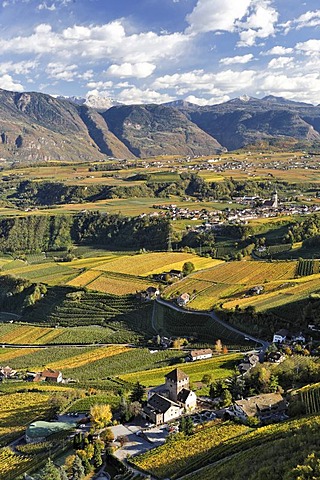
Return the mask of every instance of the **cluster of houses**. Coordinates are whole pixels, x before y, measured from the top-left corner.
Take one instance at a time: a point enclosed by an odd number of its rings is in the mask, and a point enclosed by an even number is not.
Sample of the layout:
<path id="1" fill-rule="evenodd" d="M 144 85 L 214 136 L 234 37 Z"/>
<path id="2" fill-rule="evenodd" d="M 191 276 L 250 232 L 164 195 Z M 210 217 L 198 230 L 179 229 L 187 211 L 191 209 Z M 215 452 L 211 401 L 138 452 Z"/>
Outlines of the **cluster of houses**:
<path id="1" fill-rule="evenodd" d="M 178 368 L 177 368 L 165 375 L 165 383 L 148 391 L 148 399 L 146 404 L 143 409 L 143 416 L 157 426 L 171 421 L 177 419 L 183 415 L 191 413 L 197 408 L 197 396 L 190 388 L 189 376 Z M 269 393 L 267 394 L 261 394 L 235 401 L 224 413 L 228 417 L 236 417 L 245 423 L 250 418 L 255 418 L 262 424 L 283 420 L 287 418 L 286 414 L 288 405 L 280 393 Z M 250 355 L 248 361 L 252 368 L 259 360 L 258 356 Z M 198 357 L 204 355 L 199 352 Z"/>

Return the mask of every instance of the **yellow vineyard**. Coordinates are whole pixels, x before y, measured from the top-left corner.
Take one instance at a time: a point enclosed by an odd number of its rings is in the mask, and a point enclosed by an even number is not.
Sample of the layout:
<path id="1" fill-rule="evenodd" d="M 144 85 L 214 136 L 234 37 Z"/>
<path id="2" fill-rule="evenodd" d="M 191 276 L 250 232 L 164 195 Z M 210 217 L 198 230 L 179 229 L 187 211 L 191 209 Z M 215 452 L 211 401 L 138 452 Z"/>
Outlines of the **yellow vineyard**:
<path id="1" fill-rule="evenodd" d="M 313 275 L 313 282 L 308 276 L 301 279 L 296 279 L 297 261 L 285 262 L 265 262 L 243 261 L 241 262 L 227 262 L 205 270 L 197 272 L 167 288 L 165 292 L 166 298 L 173 298 L 184 292 L 188 293 L 191 299 L 188 305 L 191 308 L 202 310 L 211 309 L 216 305 L 221 305 L 225 308 L 243 307 L 253 305 L 262 310 L 268 307 L 268 300 L 277 298 L 278 304 L 283 304 L 286 299 L 285 295 L 296 295 L 299 291 L 302 297 L 309 291 L 314 291 L 318 283 L 320 284 L 319 275 Z M 254 295 L 251 290 L 254 287 L 262 287 L 260 294 Z"/>
<path id="2" fill-rule="evenodd" d="M 119 346 L 114 346 L 110 347 L 100 347 L 96 349 L 89 352 L 84 353 L 70 357 L 66 359 L 54 362 L 47 364 L 47 368 L 59 369 L 70 368 L 75 368 L 83 366 L 92 363 L 96 361 L 123 353 L 129 350 L 129 347 Z"/>

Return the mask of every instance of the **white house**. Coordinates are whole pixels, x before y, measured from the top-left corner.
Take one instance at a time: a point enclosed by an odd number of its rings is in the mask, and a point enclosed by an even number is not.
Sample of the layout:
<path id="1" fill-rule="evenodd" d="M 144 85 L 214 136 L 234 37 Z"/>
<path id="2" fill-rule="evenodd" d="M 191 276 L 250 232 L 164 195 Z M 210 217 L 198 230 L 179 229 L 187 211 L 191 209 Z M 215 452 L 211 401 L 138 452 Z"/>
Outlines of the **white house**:
<path id="1" fill-rule="evenodd" d="M 199 360 L 208 359 L 212 357 L 213 353 L 211 349 L 201 349 L 199 350 L 193 350 L 189 353 L 188 357 L 191 361 L 195 361 Z"/>
<path id="2" fill-rule="evenodd" d="M 273 334 L 273 343 L 284 343 L 287 339 L 289 335 L 289 334 L 288 330 L 284 329 L 282 329 Z"/>
<path id="3" fill-rule="evenodd" d="M 177 298 L 177 302 L 179 306 L 184 306 L 190 301 L 190 297 L 188 293 L 183 293 Z"/>

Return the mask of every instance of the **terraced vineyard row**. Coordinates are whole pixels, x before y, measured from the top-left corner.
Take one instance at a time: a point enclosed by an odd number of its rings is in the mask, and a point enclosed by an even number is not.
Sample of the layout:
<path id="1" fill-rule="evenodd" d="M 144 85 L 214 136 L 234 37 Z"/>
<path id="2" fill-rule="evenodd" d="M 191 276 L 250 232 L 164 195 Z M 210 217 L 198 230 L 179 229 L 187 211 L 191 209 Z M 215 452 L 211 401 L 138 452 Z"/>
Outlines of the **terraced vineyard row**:
<path id="1" fill-rule="evenodd" d="M 184 335 L 195 336 L 199 341 L 213 343 L 218 339 L 227 345 L 232 344 L 242 345 L 245 343 L 247 346 L 249 342 L 244 340 L 243 336 L 226 328 L 210 316 L 205 314 L 202 315 L 198 314 L 178 312 L 168 307 L 156 303 L 156 319 L 157 329 L 168 335 L 180 335 L 184 331 Z"/>

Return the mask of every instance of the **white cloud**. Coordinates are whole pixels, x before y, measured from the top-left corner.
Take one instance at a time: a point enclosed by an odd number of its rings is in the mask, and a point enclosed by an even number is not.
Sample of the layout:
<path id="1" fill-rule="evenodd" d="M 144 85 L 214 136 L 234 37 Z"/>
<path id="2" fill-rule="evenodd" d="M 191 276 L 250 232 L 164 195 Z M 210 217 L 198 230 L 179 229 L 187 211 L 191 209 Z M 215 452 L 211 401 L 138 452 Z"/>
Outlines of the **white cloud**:
<path id="1" fill-rule="evenodd" d="M 253 0 L 253 11 L 247 19 L 245 23 L 238 23 L 238 25 L 242 30 L 240 33 L 240 41 L 238 42 L 238 46 L 253 46 L 255 43 L 257 38 L 266 38 L 275 34 L 275 28 L 279 15 L 276 9 L 272 5 L 271 0 Z"/>
<path id="2" fill-rule="evenodd" d="M 194 9 L 186 18 L 189 25 L 187 32 L 194 34 L 219 30 L 231 32 L 235 30 L 235 25 L 236 21 L 242 19 L 247 12 L 252 0 L 198 0 L 198 1 Z"/>
<path id="3" fill-rule="evenodd" d="M 113 86 L 113 82 L 111 81 L 103 82 L 101 81 L 95 82 L 94 81 L 92 82 L 87 83 L 87 87 L 92 89 L 103 90 L 109 88 L 110 88 Z"/>
<path id="4" fill-rule="evenodd" d="M 10 75 L 6 74 L 5 74 L 1 76 L 0 77 L 0 88 L 4 89 L 5 90 L 16 91 L 20 92 L 24 90 L 24 88 L 20 83 L 16 83 Z"/>
<path id="5" fill-rule="evenodd" d="M 293 75 L 292 76 L 281 73 L 277 74 L 272 74 L 266 73 L 260 82 L 259 88 L 267 94 L 273 94 L 282 96 L 289 99 L 298 100 L 303 100 L 315 103 L 319 103 L 320 91 L 320 78 L 318 73 Z"/>
<path id="6" fill-rule="evenodd" d="M 40 3 L 37 8 L 39 10 L 45 10 L 54 11 L 56 10 L 56 6 L 55 3 L 53 3 L 50 5 L 49 5 L 45 2 L 41 3 Z"/>
<path id="7" fill-rule="evenodd" d="M 165 58 L 174 59 L 186 49 L 190 38 L 182 33 L 159 35 L 153 32 L 146 32 L 128 35 L 120 20 L 103 25 L 86 27 L 77 25 L 64 29 L 61 33 L 54 32 L 50 24 L 39 24 L 30 36 L 17 36 L 10 39 L 0 39 L 0 50 L 2 54 L 8 53 L 15 54 L 53 54 L 57 56 L 71 58 L 77 57 L 92 60 L 106 59 L 125 62 L 136 63 L 151 62 Z"/>
<path id="8" fill-rule="evenodd" d="M 156 67 L 154 64 L 146 62 L 142 62 L 134 64 L 127 62 L 120 65 L 114 64 L 110 66 L 106 72 L 107 74 L 115 77 L 124 78 L 128 77 L 145 78 L 151 75 L 154 71 Z"/>
<path id="9" fill-rule="evenodd" d="M 306 55 L 319 55 L 320 49 L 320 40 L 316 39 L 311 39 L 305 42 L 301 42 L 297 43 L 295 49 L 301 53 L 303 53 Z"/>
<path id="10" fill-rule="evenodd" d="M 156 104 L 168 102 L 174 100 L 174 97 L 167 94 L 162 94 L 156 91 L 148 89 L 143 90 L 136 87 L 131 88 L 122 90 L 117 97 L 117 100 L 125 104 L 131 104 L 154 103 L 158 103 Z"/>
<path id="11" fill-rule="evenodd" d="M 296 19 L 290 20 L 285 23 L 280 25 L 283 29 L 286 35 L 289 31 L 294 29 L 299 30 L 306 27 L 311 28 L 317 27 L 320 26 L 320 10 L 316 10 L 314 11 L 308 11 L 301 15 L 297 18 Z"/>
<path id="12" fill-rule="evenodd" d="M 208 99 L 204 98 L 200 98 L 193 95 L 188 96 L 184 99 L 188 102 L 196 104 L 202 106 L 209 105 L 213 105 L 226 102 L 226 101 L 230 100 L 230 96 L 225 95 L 218 97 L 212 97 Z"/>
<path id="13" fill-rule="evenodd" d="M 166 75 L 156 79 L 152 86 L 156 89 L 174 89 L 180 94 L 184 94 L 197 91 L 210 93 L 213 95 L 221 96 L 244 88 L 246 89 L 250 88 L 253 84 L 256 72 L 252 70 L 235 71 L 231 70 L 227 70 L 216 73 L 206 73 L 202 70 L 195 70 L 190 72 L 186 72 L 181 74 Z"/>
<path id="14" fill-rule="evenodd" d="M 293 52 L 293 48 L 289 47 L 285 47 L 281 46 L 278 45 L 265 52 L 261 53 L 264 55 L 283 55 L 290 54 Z"/>
<path id="15" fill-rule="evenodd" d="M 246 55 L 223 58 L 218 62 L 224 65 L 237 64 L 245 64 L 253 60 L 254 57 L 253 54 L 248 54 Z"/>
<path id="16" fill-rule="evenodd" d="M 38 64 L 36 61 L 26 60 L 27 61 L 22 61 L 14 63 L 15 62 L 11 61 L 0 63 L 0 75 L 11 72 L 15 74 L 21 75 L 25 75 L 29 73 L 36 68 Z"/>
<path id="17" fill-rule="evenodd" d="M 293 63 L 294 57 L 280 57 L 276 58 L 273 58 L 268 64 L 268 68 L 275 69 L 279 69 L 288 68 L 293 66 Z"/>
<path id="18" fill-rule="evenodd" d="M 73 81 L 75 77 L 77 74 L 77 65 L 73 64 L 71 65 L 67 65 L 60 63 L 52 62 L 47 65 L 46 72 L 47 73 L 49 77 L 54 78 L 58 80 L 63 80 L 69 82 Z"/>
<path id="19" fill-rule="evenodd" d="M 300 29 L 306 27 L 316 27 L 320 25 L 320 10 L 315 10 L 317 11 L 309 11 L 299 17 L 293 22 L 297 24 L 297 29 Z"/>

